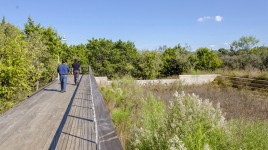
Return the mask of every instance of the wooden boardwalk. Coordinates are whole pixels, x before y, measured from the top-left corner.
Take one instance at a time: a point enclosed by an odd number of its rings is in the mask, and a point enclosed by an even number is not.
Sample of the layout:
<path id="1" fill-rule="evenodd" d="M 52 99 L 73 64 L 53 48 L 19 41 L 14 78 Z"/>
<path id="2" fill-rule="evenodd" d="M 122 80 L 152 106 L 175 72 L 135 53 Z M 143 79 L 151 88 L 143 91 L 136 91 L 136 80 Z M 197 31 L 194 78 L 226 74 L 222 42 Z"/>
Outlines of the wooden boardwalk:
<path id="1" fill-rule="evenodd" d="M 63 93 L 59 92 L 60 85 L 58 81 L 50 85 L 21 103 L 1 116 L 0 117 L 0 150 L 37 150 L 48 149 L 85 150 L 108 149 L 123 149 L 115 132 L 113 125 L 109 116 L 107 118 L 107 111 L 103 103 L 102 97 L 100 95 L 94 76 L 84 75 L 81 79 L 79 86 L 73 85 L 73 76 L 68 76 L 67 92 Z"/>

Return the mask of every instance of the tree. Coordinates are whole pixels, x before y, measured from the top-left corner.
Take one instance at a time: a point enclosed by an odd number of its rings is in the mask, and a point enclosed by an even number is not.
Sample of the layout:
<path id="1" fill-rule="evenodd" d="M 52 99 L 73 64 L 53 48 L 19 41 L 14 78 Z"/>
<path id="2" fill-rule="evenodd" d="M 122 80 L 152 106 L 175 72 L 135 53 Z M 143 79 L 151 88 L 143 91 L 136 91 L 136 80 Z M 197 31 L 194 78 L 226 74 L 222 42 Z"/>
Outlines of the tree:
<path id="1" fill-rule="evenodd" d="M 245 50 L 249 50 L 254 47 L 257 43 L 258 45 L 259 40 L 252 36 L 243 36 L 237 41 L 233 41 L 230 46 L 231 48 L 231 50 L 237 50 L 241 49 Z"/>
<path id="2" fill-rule="evenodd" d="M 34 67 L 32 63 L 33 57 L 31 53 L 27 47 L 27 41 L 25 35 L 21 32 L 19 28 L 16 27 L 9 23 L 2 22 L 0 25 L 0 83 L 0 112 L 12 106 L 24 97 L 31 91 L 31 81 L 29 81 L 31 71 Z"/>
<path id="3" fill-rule="evenodd" d="M 86 45 L 86 46 L 89 52 L 87 53 L 89 54 L 88 57 L 89 63 L 92 68 L 93 71 L 96 76 L 103 76 L 112 77 L 114 72 L 114 67 L 111 63 L 110 61 L 112 58 L 117 52 L 112 50 L 113 48 L 113 43 L 111 40 L 103 39 L 90 39 Z"/>
<path id="4" fill-rule="evenodd" d="M 136 72 L 137 71 L 135 67 L 136 66 L 138 62 L 138 58 L 139 54 L 133 42 L 127 41 L 126 43 L 120 40 L 116 42 L 115 42 L 113 47 L 114 51 L 118 52 L 115 58 L 114 59 L 115 62 L 112 62 L 117 64 L 115 70 L 117 74 L 118 72 L 119 77 L 120 77 L 127 75 L 137 76 Z"/>
<path id="5" fill-rule="evenodd" d="M 160 55 L 157 51 L 142 51 L 142 53 L 140 55 L 139 64 L 138 68 L 140 75 L 143 79 L 152 79 L 156 78 L 160 75 L 160 71 L 162 67 L 162 63 Z"/>
<path id="6" fill-rule="evenodd" d="M 43 68 L 44 70 L 40 79 L 42 83 L 46 84 L 47 83 L 57 76 L 57 74 L 56 69 L 58 64 L 57 62 L 58 56 L 60 56 L 62 52 L 61 46 L 62 47 L 61 39 L 58 35 L 55 30 L 50 27 L 48 28 L 41 27 L 40 23 L 36 25 L 32 19 L 29 16 L 28 21 L 25 25 L 24 32 L 26 35 L 28 39 L 30 44 L 34 44 L 30 47 L 37 53 L 35 54 L 40 53 L 35 57 L 37 57 L 39 61 L 43 64 Z"/>
<path id="7" fill-rule="evenodd" d="M 63 46 L 63 51 L 66 53 L 62 56 L 65 58 L 68 58 L 68 62 L 72 62 L 74 59 L 78 59 L 79 63 L 83 66 L 87 66 L 89 65 L 89 61 L 87 55 L 88 55 L 87 53 L 88 51 L 85 44 L 73 45 L 72 45 L 68 47 L 65 43 Z"/>
<path id="8" fill-rule="evenodd" d="M 101 39 L 91 39 L 93 40 L 89 40 L 87 45 L 86 46 L 88 50 L 87 53 L 88 59 L 91 66 L 95 74 L 95 75 L 108 76 L 109 78 L 114 77 L 121 77 L 125 75 L 130 75 L 137 76 L 136 69 L 139 54 L 133 42 L 127 41 L 129 42 L 124 42 L 120 40 L 116 42 L 111 41 L 113 40 Z"/>
<path id="9" fill-rule="evenodd" d="M 162 58 L 163 63 L 163 67 L 161 71 L 161 74 L 164 76 L 169 76 L 182 74 L 183 72 L 187 72 L 187 71 L 189 68 L 187 57 L 188 57 L 188 53 L 184 48 L 179 45 L 178 45 L 173 48 L 167 48 L 163 53 L 161 58 Z"/>
<path id="10" fill-rule="evenodd" d="M 199 48 L 196 53 L 196 55 L 191 57 L 191 63 L 194 64 L 194 68 L 200 70 L 214 70 L 219 67 L 221 66 L 222 62 L 213 51 L 207 48 Z"/>

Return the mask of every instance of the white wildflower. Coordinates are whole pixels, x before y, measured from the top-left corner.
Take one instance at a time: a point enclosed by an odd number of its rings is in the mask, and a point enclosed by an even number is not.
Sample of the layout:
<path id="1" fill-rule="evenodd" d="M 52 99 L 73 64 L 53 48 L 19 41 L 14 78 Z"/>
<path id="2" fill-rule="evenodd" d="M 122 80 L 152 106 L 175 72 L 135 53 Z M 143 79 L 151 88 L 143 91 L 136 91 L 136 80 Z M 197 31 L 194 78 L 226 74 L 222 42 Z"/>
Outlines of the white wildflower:
<path id="1" fill-rule="evenodd" d="M 204 150 L 210 150 L 210 148 L 208 144 L 205 144 L 204 146 Z"/>
<path id="2" fill-rule="evenodd" d="M 182 142 L 176 134 L 175 136 L 168 141 L 170 145 L 170 148 L 168 149 L 173 150 L 187 150 L 187 149 L 184 145 L 183 140 Z"/>
<path id="3" fill-rule="evenodd" d="M 179 97 L 179 95 L 177 91 L 172 95 L 175 97 Z"/>

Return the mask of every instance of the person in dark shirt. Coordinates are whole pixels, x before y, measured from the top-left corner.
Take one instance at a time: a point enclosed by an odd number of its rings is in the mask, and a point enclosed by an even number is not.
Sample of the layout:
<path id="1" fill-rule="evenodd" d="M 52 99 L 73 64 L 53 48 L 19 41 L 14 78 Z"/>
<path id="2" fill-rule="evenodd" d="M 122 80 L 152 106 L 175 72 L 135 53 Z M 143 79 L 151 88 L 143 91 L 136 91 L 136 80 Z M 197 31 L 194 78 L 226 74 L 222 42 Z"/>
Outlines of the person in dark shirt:
<path id="1" fill-rule="evenodd" d="M 61 90 L 62 94 L 64 92 L 66 92 L 67 79 L 68 75 L 70 69 L 69 68 L 66 64 L 67 61 L 64 59 L 62 60 L 62 64 L 59 65 L 57 69 L 58 73 L 59 73 L 61 86 Z"/>
<path id="2" fill-rule="evenodd" d="M 80 65 L 77 60 L 78 59 L 74 59 L 74 63 L 72 64 L 74 77 L 74 82 L 77 86 L 79 75 L 80 69 Z"/>

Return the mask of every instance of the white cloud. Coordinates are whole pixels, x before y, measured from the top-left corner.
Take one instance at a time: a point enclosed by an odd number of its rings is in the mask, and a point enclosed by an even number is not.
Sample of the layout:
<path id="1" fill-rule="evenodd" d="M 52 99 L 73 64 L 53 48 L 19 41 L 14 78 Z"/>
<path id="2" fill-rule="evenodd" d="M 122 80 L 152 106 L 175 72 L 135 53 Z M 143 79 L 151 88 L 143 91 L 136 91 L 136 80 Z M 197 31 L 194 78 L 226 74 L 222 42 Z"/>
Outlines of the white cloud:
<path id="1" fill-rule="evenodd" d="M 226 48 L 230 48 L 230 43 L 226 42 L 224 43 L 225 47 Z"/>
<path id="2" fill-rule="evenodd" d="M 210 45 L 211 48 L 214 48 L 216 46 L 214 45 Z"/>
<path id="3" fill-rule="evenodd" d="M 216 22 L 220 22 L 224 19 L 223 18 L 222 16 L 217 16 L 213 17 L 209 16 L 205 16 L 198 18 L 197 21 L 200 22 L 208 21 L 214 18 Z"/>
<path id="4" fill-rule="evenodd" d="M 223 19 L 223 17 L 221 16 L 215 16 L 215 21 L 217 22 L 221 22 Z"/>
<path id="5" fill-rule="evenodd" d="M 201 22 L 208 20 L 212 19 L 211 18 L 210 16 L 206 16 L 198 18 L 199 19 L 196 21 Z"/>

